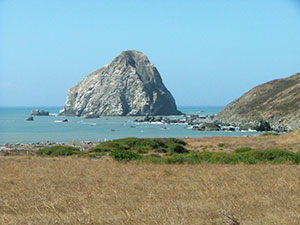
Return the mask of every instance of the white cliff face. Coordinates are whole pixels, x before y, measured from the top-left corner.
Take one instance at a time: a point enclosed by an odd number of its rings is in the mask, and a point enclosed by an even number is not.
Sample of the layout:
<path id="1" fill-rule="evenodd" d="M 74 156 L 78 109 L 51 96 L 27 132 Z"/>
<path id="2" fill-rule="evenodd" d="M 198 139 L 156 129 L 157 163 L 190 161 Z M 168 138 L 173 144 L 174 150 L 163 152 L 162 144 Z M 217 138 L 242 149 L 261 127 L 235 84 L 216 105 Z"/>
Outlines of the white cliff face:
<path id="1" fill-rule="evenodd" d="M 123 51 L 123 52 L 113 60 L 110 64 L 99 69 L 88 75 L 76 85 L 69 89 L 67 98 L 64 109 L 60 111 L 60 115 L 81 116 L 92 118 L 107 115 L 111 116 L 158 115 L 177 115 L 182 114 L 177 109 L 174 99 L 171 94 L 166 88 L 163 83 L 159 73 L 155 67 L 142 52 L 131 50 Z"/>

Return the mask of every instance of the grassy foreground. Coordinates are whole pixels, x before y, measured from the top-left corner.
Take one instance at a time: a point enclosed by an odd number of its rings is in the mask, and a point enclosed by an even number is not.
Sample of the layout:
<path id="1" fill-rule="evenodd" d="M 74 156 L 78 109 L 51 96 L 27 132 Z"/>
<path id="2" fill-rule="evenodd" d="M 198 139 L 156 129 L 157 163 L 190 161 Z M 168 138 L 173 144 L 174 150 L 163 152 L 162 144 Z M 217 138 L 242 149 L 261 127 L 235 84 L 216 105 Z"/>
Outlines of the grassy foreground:
<path id="1" fill-rule="evenodd" d="M 248 165 L 241 165 L 202 164 L 198 165 L 183 164 L 154 164 L 133 162 L 121 163 L 109 157 L 97 159 L 79 157 L 28 157 L 24 156 L 14 157 L 0 157 L 0 224 L 233 224 L 234 219 L 241 224 L 300 224 L 300 165 L 272 165 L 268 164 Z"/>
<path id="2" fill-rule="evenodd" d="M 279 135 L 265 135 L 253 137 L 217 137 L 194 139 L 140 139 L 132 138 L 102 143 L 84 151 L 66 145 L 50 147 L 28 152 L 34 156 L 20 155 L 0 157 L 0 224 L 166 224 L 293 224 L 300 224 L 300 167 L 299 163 L 300 131 Z"/>

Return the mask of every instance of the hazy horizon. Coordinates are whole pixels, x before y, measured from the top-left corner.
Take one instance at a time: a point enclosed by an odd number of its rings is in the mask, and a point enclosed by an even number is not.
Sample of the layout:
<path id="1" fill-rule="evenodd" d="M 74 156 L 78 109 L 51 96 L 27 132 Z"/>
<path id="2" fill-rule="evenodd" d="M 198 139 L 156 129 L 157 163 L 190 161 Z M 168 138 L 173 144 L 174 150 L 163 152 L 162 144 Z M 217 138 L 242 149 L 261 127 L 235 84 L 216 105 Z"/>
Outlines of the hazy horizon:
<path id="1" fill-rule="evenodd" d="M 111 62 L 122 50 L 133 49 L 143 52 L 158 69 L 165 85 L 175 98 L 177 106 L 225 106 L 255 86 L 271 80 L 290 76 L 300 71 L 300 0 L 240 1 L 236 0 L 222 1 L 150 1 L 58 1 L 15 1 L 1 0 L 0 5 L 0 107 L 59 107 L 64 105 L 67 95 L 67 90 L 77 83 L 88 74 Z"/>

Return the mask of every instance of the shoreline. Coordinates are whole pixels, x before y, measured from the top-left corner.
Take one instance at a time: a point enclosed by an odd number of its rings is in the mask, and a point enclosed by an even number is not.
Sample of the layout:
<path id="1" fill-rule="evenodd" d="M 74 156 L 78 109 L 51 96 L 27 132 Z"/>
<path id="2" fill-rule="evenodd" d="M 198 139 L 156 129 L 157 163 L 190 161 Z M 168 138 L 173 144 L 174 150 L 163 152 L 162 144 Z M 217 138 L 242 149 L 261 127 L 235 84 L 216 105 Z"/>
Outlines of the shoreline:
<path id="1" fill-rule="evenodd" d="M 288 133 L 284 133 L 280 134 L 274 133 L 266 133 L 254 135 L 234 136 L 220 136 L 200 137 L 196 138 L 192 137 L 187 137 L 177 138 L 187 142 L 187 148 L 193 151 L 215 151 L 230 152 L 237 148 L 244 147 L 250 147 L 254 149 L 279 149 L 297 151 L 295 150 L 300 149 L 300 141 L 298 137 L 300 130 L 299 130 Z M 35 154 L 39 149 L 52 146 L 59 145 L 75 147 L 80 149 L 80 151 L 87 151 L 101 142 L 97 141 L 83 141 L 61 142 L 52 142 L 48 141 L 46 142 L 22 143 L 7 143 L 0 146 L 0 155 L 25 154 Z"/>

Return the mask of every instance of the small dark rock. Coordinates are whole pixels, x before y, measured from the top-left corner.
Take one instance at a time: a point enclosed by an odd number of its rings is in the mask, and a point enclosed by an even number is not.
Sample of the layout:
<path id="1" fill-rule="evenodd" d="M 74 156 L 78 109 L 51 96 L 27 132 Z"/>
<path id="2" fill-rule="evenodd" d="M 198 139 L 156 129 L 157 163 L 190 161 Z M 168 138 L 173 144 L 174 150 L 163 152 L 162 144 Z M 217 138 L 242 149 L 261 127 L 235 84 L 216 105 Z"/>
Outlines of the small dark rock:
<path id="1" fill-rule="evenodd" d="M 272 130 L 270 125 L 269 122 L 265 121 L 266 120 L 261 120 L 258 125 L 256 129 L 258 131 L 270 131 Z"/>
<path id="2" fill-rule="evenodd" d="M 218 124 L 214 123 L 204 123 L 198 126 L 193 126 L 192 130 L 193 128 L 193 130 L 204 131 L 218 131 L 220 130 L 220 126 Z"/>
<path id="3" fill-rule="evenodd" d="M 35 119 L 31 116 L 27 118 L 26 121 L 33 121 Z"/>

